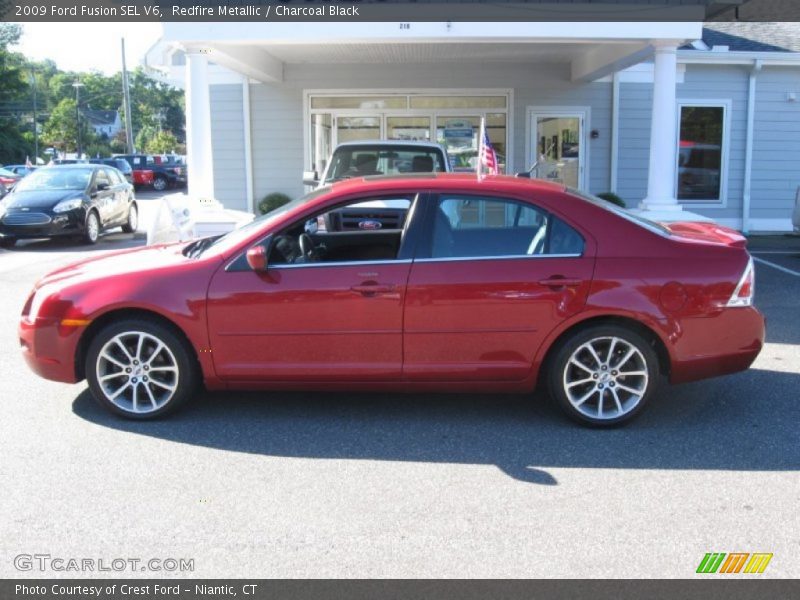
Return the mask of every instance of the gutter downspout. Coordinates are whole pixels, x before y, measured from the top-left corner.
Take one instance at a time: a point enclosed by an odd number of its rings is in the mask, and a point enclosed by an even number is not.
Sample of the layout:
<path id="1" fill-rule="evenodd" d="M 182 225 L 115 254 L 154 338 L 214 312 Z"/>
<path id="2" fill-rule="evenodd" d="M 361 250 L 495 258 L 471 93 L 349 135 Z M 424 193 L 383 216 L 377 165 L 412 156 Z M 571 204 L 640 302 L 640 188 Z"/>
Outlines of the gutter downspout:
<path id="1" fill-rule="evenodd" d="M 619 128 L 620 94 L 620 80 L 619 71 L 615 71 L 612 77 L 612 102 L 611 125 L 611 146 L 610 151 L 611 155 L 610 166 L 610 192 L 617 193 L 618 175 Z"/>
<path id="2" fill-rule="evenodd" d="M 252 149 L 251 118 L 250 86 L 249 77 L 243 74 L 242 83 L 242 99 L 244 146 L 245 179 L 247 203 L 250 213 L 256 214 L 256 204 L 253 189 L 253 172 Z"/>
<path id="3" fill-rule="evenodd" d="M 756 94 L 757 73 L 762 69 L 762 60 L 755 59 L 749 74 L 748 100 L 746 122 L 745 170 L 743 188 L 742 223 L 742 231 L 745 235 L 749 233 L 749 227 L 751 196 L 752 165 L 754 137 L 755 98 Z"/>

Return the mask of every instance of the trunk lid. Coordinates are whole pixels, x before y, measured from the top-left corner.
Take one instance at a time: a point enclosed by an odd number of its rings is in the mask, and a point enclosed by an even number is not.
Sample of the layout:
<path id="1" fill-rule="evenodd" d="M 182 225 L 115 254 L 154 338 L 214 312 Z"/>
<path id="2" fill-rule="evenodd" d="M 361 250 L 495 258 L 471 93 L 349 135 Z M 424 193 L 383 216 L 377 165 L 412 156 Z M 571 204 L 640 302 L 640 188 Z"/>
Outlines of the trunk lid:
<path id="1" fill-rule="evenodd" d="M 662 222 L 661 225 L 668 229 L 673 236 L 687 240 L 704 243 L 728 246 L 738 248 L 746 248 L 747 240 L 741 233 L 731 228 L 711 222 Z"/>

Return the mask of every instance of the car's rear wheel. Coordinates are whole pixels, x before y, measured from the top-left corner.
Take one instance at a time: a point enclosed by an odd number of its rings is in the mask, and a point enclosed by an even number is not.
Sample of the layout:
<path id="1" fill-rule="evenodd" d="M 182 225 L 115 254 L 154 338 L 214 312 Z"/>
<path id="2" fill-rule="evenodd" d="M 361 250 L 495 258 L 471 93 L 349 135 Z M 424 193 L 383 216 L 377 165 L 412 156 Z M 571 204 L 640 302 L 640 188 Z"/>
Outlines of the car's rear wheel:
<path id="1" fill-rule="evenodd" d="M 193 395 L 199 382 L 199 370 L 191 350 L 186 341 L 169 328 L 155 321 L 136 319 L 114 323 L 101 330 L 91 342 L 86 356 L 85 371 L 91 392 L 100 405 L 114 413 L 127 418 L 143 420 L 162 416 L 176 409 Z"/>
<path id="2" fill-rule="evenodd" d="M 99 240 L 100 224 L 99 219 L 97 214 L 93 209 L 88 215 L 86 220 L 84 233 L 83 236 L 83 241 L 88 244 L 94 244 Z"/>
<path id="3" fill-rule="evenodd" d="M 122 231 L 126 233 L 136 233 L 138 226 L 138 211 L 137 207 L 135 203 L 131 203 L 128 216 L 126 223 L 122 227 Z"/>
<path id="4" fill-rule="evenodd" d="M 657 386 L 659 375 L 658 357 L 648 341 L 632 329 L 616 325 L 599 325 L 580 330 L 563 341 L 555 352 L 548 376 L 548 381 L 550 393 L 569 417 L 581 423 L 596 426 L 610 426 L 629 421 L 643 409 Z"/>
<path id="5" fill-rule="evenodd" d="M 154 190 L 158 191 L 162 191 L 166 190 L 168 186 L 168 179 L 162 176 L 157 176 L 154 180 L 152 185 L 153 185 Z"/>

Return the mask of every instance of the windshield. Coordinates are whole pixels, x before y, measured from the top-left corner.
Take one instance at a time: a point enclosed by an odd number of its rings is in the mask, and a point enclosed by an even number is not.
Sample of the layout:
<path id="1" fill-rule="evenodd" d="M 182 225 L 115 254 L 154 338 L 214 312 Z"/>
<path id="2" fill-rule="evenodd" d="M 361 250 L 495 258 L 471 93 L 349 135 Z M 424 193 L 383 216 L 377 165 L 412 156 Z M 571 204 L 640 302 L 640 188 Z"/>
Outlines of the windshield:
<path id="1" fill-rule="evenodd" d="M 198 256 L 207 250 L 213 248 L 218 251 L 224 253 L 240 244 L 256 231 L 260 229 L 284 215 L 311 200 L 331 190 L 327 188 L 316 190 L 302 197 L 296 199 L 265 214 L 261 215 L 245 225 L 217 238 L 205 238 L 205 242 L 198 251 L 191 245 L 184 249 L 192 256 Z"/>
<path id="2" fill-rule="evenodd" d="M 634 213 L 627 209 L 593 195 L 580 191 L 576 189 L 567 187 L 567 191 L 571 194 L 579 197 L 597 206 L 615 214 L 625 219 L 661 235 L 670 235 L 670 231 L 665 227 L 659 223 L 646 218 Z"/>
<path id="3" fill-rule="evenodd" d="M 332 157 L 331 164 L 325 179 L 325 184 L 343 179 L 373 175 L 393 175 L 405 173 L 420 173 L 443 172 L 447 170 L 444 161 L 443 152 L 438 149 L 424 146 L 413 146 L 360 145 L 356 146 L 337 148 Z"/>
<path id="4" fill-rule="evenodd" d="M 92 170 L 84 168 L 70 168 L 66 169 L 56 168 L 46 168 L 37 170 L 24 178 L 17 185 L 15 191 L 54 190 L 83 190 L 87 187 L 92 175 Z"/>

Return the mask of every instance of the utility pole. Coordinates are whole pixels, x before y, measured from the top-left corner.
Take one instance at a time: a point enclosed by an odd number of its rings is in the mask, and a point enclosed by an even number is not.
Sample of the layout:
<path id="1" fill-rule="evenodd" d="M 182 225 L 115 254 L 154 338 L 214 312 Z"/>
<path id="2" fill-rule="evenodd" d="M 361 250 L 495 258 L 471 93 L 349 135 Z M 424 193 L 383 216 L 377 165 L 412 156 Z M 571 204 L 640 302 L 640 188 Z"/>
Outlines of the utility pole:
<path id="1" fill-rule="evenodd" d="M 124 103 L 125 121 L 126 135 L 127 153 L 133 155 L 134 151 L 130 95 L 127 70 L 126 66 L 125 45 L 125 39 L 121 38 L 122 60 L 123 101 Z"/>
<path id="2" fill-rule="evenodd" d="M 77 81 L 72 84 L 76 91 L 76 114 L 77 136 L 77 158 L 81 158 L 82 154 L 82 139 L 80 123 L 80 117 L 79 106 L 80 102 L 79 93 L 80 87 L 85 86 L 81 82 Z"/>

